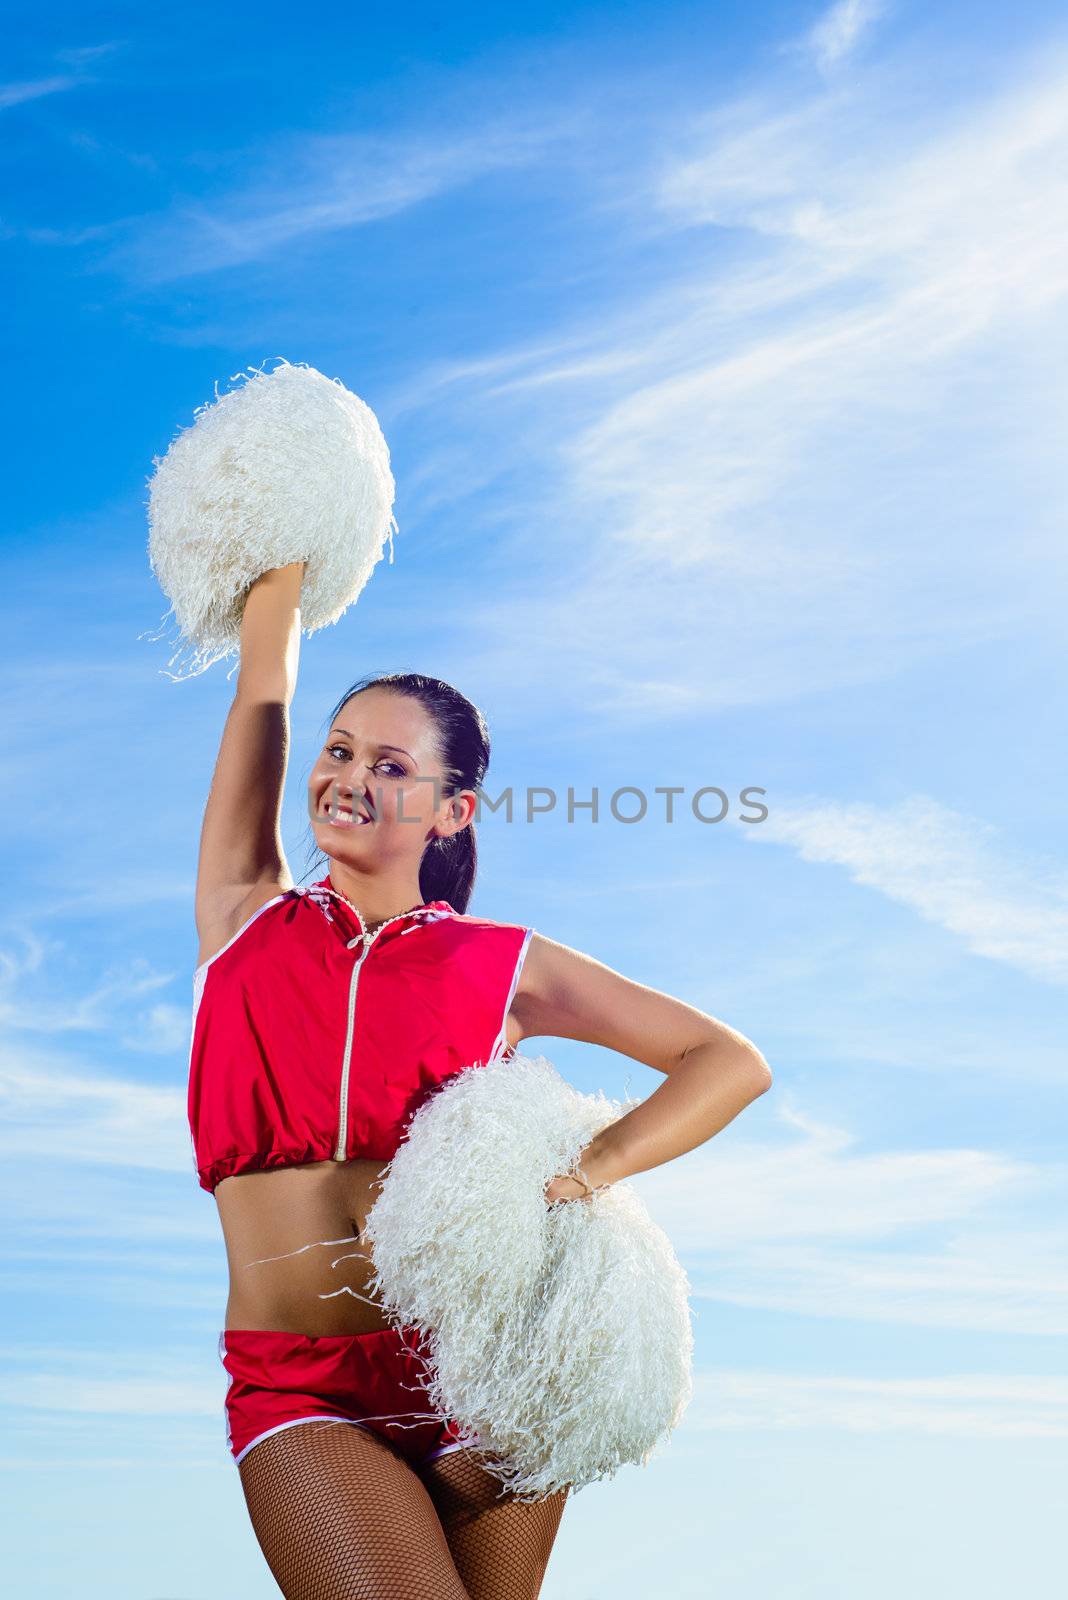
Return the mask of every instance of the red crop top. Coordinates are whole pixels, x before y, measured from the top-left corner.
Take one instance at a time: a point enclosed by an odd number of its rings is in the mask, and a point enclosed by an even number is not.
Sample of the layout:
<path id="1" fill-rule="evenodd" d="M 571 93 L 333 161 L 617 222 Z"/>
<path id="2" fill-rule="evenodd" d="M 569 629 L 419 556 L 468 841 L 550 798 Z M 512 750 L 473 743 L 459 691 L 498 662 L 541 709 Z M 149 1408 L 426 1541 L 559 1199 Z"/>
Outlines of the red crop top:
<path id="1" fill-rule="evenodd" d="M 266 902 L 218 952 L 196 969 L 189 1065 L 188 1111 L 196 1175 L 209 1192 L 228 1175 L 316 1162 L 364 1157 L 387 1163 L 398 1149 L 405 1125 L 431 1090 L 467 1066 L 485 1064 L 510 1054 L 504 1026 L 534 929 L 455 912 L 445 900 L 435 900 L 392 919 L 366 939 L 355 908 L 332 888 L 328 876 L 309 888 L 294 887 Z"/>

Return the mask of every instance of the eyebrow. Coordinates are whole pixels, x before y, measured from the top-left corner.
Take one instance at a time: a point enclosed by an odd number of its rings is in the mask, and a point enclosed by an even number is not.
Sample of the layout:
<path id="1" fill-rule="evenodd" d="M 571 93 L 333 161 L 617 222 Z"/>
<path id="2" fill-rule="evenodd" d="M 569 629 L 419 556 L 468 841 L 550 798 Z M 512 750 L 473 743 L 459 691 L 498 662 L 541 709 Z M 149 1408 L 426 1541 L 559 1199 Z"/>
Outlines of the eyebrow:
<path id="1" fill-rule="evenodd" d="M 385 750 L 395 750 L 408 756 L 410 760 L 415 760 L 411 753 L 401 747 L 397 747 L 386 744 L 381 744 L 376 747 Z M 331 732 L 339 732 L 351 739 L 355 737 L 349 731 L 339 727 L 335 727 Z"/>

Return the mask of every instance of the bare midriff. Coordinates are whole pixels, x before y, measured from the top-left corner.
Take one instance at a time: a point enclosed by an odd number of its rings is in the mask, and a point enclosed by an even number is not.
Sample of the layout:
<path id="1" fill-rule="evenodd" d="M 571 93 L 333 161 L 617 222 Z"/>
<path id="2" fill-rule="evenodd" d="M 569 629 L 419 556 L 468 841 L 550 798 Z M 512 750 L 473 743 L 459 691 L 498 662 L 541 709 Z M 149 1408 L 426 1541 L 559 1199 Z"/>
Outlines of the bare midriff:
<path id="1" fill-rule="evenodd" d="M 230 1283 L 224 1328 L 286 1332 L 308 1335 L 352 1335 L 385 1329 L 391 1325 L 370 1283 L 374 1268 L 372 1246 L 361 1234 L 380 1191 L 388 1161 L 363 1159 L 330 1160 L 227 1177 L 214 1189 L 227 1251 Z M 506 1046 L 516 1050 L 524 1037 L 518 992 L 506 1019 Z"/>
<path id="2" fill-rule="evenodd" d="M 215 1190 L 231 1275 L 224 1327 L 287 1332 L 308 1335 L 352 1335 L 387 1328 L 390 1324 L 370 1286 L 373 1258 L 369 1241 L 360 1237 L 369 1213 L 380 1193 L 385 1161 L 356 1159 L 343 1162 L 329 1160 L 301 1166 L 235 1175 L 223 1180 Z"/>

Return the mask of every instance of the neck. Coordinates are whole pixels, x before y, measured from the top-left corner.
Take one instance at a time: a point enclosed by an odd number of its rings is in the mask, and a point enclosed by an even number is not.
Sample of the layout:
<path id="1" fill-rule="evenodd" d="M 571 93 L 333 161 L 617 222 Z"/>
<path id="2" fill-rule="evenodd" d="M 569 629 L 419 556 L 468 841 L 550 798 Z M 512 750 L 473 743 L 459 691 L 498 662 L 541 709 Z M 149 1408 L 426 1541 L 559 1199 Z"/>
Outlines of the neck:
<path id="1" fill-rule="evenodd" d="M 414 883 L 408 875 L 399 875 L 395 878 L 386 878 L 381 873 L 373 874 L 332 862 L 329 869 L 328 880 L 331 886 L 355 907 L 365 925 L 373 926 L 422 905 L 424 901 L 417 879 Z"/>

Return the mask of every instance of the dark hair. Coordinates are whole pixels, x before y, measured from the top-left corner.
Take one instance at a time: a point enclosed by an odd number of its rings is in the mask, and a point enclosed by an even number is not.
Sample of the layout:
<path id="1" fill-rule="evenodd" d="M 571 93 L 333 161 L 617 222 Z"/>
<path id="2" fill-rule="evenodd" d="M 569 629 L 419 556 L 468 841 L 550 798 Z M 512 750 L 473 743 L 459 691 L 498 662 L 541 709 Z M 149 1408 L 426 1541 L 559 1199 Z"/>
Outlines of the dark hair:
<path id="1" fill-rule="evenodd" d="M 480 710 L 454 687 L 442 680 L 417 673 L 395 673 L 367 676 L 350 687 L 332 710 L 327 726 L 332 726 L 340 711 L 353 696 L 377 687 L 418 700 L 434 721 L 444 776 L 442 794 L 449 797 L 462 789 L 478 789 L 484 778 L 490 758 L 489 732 Z M 435 837 L 425 848 L 419 871 L 420 892 L 424 902 L 444 899 L 458 912 L 465 913 L 474 887 L 477 868 L 477 849 L 473 821 L 450 837 Z M 321 851 L 318 866 L 330 859 Z"/>

